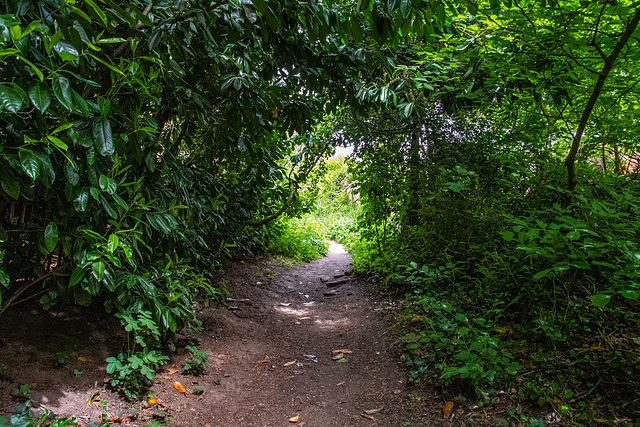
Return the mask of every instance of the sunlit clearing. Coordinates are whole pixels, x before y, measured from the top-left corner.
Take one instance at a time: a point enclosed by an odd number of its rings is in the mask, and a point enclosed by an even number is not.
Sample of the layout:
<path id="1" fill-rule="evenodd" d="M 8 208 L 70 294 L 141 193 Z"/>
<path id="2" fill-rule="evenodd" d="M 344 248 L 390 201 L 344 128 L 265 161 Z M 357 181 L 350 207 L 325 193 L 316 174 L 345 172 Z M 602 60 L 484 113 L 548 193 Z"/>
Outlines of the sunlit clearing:
<path id="1" fill-rule="evenodd" d="M 331 241 L 329 245 L 329 253 L 332 254 L 345 254 L 346 252 L 344 246 L 336 242 L 332 241 Z"/>

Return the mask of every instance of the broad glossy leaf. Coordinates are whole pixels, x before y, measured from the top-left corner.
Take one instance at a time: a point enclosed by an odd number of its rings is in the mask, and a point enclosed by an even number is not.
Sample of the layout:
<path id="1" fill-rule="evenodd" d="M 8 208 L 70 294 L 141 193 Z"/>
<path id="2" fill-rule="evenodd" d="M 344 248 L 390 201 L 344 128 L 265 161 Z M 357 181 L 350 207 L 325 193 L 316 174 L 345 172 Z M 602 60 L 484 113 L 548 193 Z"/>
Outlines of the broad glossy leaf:
<path id="1" fill-rule="evenodd" d="M 109 237 L 107 245 L 108 250 L 112 253 L 114 253 L 118 247 L 119 245 L 119 239 L 117 235 L 112 233 Z"/>
<path id="2" fill-rule="evenodd" d="M 113 179 L 104 175 L 101 175 L 99 179 L 99 185 L 102 191 L 104 191 L 111 195 L 115 194 L 115 193 L 117 189 L 117 182 Z"/>
<path id="3" fill-rule="evenodd" d="M 92 266 L 92 270 L 98 281 L 100 281 L 103 279 L 105 270 L 105 265 L 104 261 L 100 260 L 98 261 L 93 263 Z"/>
<path id="4" fill-rule="evenodd" d="M 21 165 L 23 170 L 31 179 L 36 180 L 40 175 L 40 169 L 41 163 L 39 158 L 36 153 L 29 149 L 25 148 L 19 148 L 19 157 Z"/>
<path id="5" fill-rule="evenodd" d="M 63 61 L 72 61 L 78 59 L 79 54 L 74 46 L 66 42 L 60 42 L 54 46 L 54 50 L 58 53 Z"/>
<path id="6" fill-rule="evenodd" d="M 109 156 L 113 154 L 114 150 L 111 127 L 108 119 L 101 117 L 93 121 L 93 137 L 96 147 L 101 155 L 105 156 Z"/>
<path id="7" fill-rule="evenodd" d="M 19 93 L 13 88 L 9 86 L 4 84 L 0 84 L 0 104 L 3 109 L 14 113 L 18 112 L 22 107 L 23 103 L 22 98 Z"/>
<path id="8" fill-rule="evenodd" d="M 78 184 L 80 179 L 78 174 L 74 165 L 69 162 L 66 162 L 64 171 L 66 176 L 69 183 L 74 186 Z"/>
<path id="9" fill-rule="evenodd" d="M 50 105 L 51 101 L 51 96 L 48 87 L 43 83 L 36 83 L 29 88 L 29 97 L 34 106 L 41 112 L 43 113 L 47 110 Z"/>
<path id="10" fill-rule="evenodd" d="M 49 253 L 53 251 L 56 247 L 58 243 L 58 230 L 57 226 L 55 222 L 50 222 L 47 226 L 45 230 L 44 236 L 45 246 Z"/>
<path id="11" fill-rule="evenodd" d="M 73 97 L 69 81 L 67 78 L 56 74 L 52 75 L 52 85 L 54 94 L 56 98 L 67 110 L 72 111 L 73 109 Z"/>
<path id="12" fill-rule="evenodd" d="M 85 268 L 81 266 L 78 266 L 73 272 L 70 279 L 69 284 L 69 288 L 71 288 L 78 284 L 79 282 L 83 280 L 86 272 Z"/>
<path id="13" fill-rule="evenodd" d="M 412 8 L 412 0 L 400 0 L 400 11 L 403 17 L 406 19 L 410 16 Z"/>
<path id="14" fill-rule="evenodd" d="M 86 209 L 87 204 L 89 196 L 88 191 L 85 187 L 79 192 L 78 196 L 74 199 L 74 207 L 76 211 L 80 212 L 84 212 Z"/>

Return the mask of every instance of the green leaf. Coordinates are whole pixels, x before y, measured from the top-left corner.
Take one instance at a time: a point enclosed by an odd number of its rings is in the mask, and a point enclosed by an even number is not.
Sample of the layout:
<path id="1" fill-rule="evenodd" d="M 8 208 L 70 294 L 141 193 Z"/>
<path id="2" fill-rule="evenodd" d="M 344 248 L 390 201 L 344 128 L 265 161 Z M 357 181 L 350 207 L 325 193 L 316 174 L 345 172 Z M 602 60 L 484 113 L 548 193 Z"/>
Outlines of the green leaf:
<path id="1" fill-rule="evenodd" d="M 23 104 L 22 99 L 20 95 L 17 91 L 10 87 L 4 84 L 0 84 L 0 105 L 6 110 L 11 112 L 16 113 L 21 109 Z"/>
<path id="2" fill-rule="evenodd" d="M 104 261 L 100 260 L 98 261 L 93 263 L 92 266 L 92 270 L 98 281 L 102 281 L 102 280 L 104 276 L 105 269 L 105 265 Z"/>
<path id="3" fill-rule="evenodd" d="M 107 245 L 108 250 L 112 253 L 114 253 L 118 247 L 119 245 L 119 239 L 117 235 L 112 233 L 109 237 Z"/>
<path id="4" fill-rule="evenodd" d="M 49 141 L 59 148 L 65 151 L 68 150 L 68 145 L 58 138 L 51 135 L 48 135 L 47 137 Z"/>
<path id="5" fill-rule="evenodd" d="M 592 302 L 593 305 L 597 307 L 602 309 L 603 308 L 609 303 L 611 299 L 611 295 L 605 294 L 600 293 L 600 294 L 593 295 L 591 298 Z"/>
<path id="6" fill-rule="evenodd" d="M 56 247 L 58 243 L 58 230 L 57 226 L 55 222 L 50 222 L 47 226 L 44 233 L 45 247 L 49 253 L 53 251 Z"/>
<path id="7" fill-rule="evenodd" d="M 99 183 L 101 190 L 107 192 L 107 193 L 112 195 L 116 193 L 117 188 L 117 184 L 115 180 L 104 175 L 101 175 L 99 179 Z"/>
<path id="8" fill-rule="evenodd" d="M 48 108 L 51 102 L 51 97 L 49 91 L 47 87 L 44 83 L 36 83 L 29 88 L 29 97 L 32 102 L 37 109 L 43 114 Z"/>
<path id="9" fill-rule="evenodd" d="M 410 16 L 412 8 L 412 0 L 401 0 L 400 3 L 400 11 L 404 19 L 406 19 Z"/>
<path id="10" fill-rule="evenodd" d="M 628 290 L 623 290 L 619 291 L 619 294 L 623 296 L 624 298 L 637 301 L 639 297 L 639 292 L 634 290 L 626 289 Z"/>
<path id="11" fill-rule="evenodd" d="M 87 204 L 89 195 L 87 190 L 88 189 L 84 188 L 79 192 L 78 196 L 74 199 L 74 207 L 77 212 L 84 212 L 86 209 Z"/>
<path id="12" fill-rule="evenodd" d="M 82 98 L 82 97 L 79 93 L 74 90 L 72 90 L 75 111 L 79 112 L 83 117 L 89 117 L 90 114 L 89 105 L 86 100 Z"/>
<path id="13" fill-rule="evenodd" d="M 106 14 L 102 11 L 94 1 L 90 0 L 85 0 L 85 3 L 91 7 L 102 23 L 105 27 L 107 26 L 108 22 Z"/>
<path id="14" fill-rule="evenodd" d="M 11 197 L 16 200 L 19 198 L 20 192 L 20 184 L 18 180 L 8 174 L 2 174 L 1 185 L 4 191 Z"/>
<path id="15" fill-rule="evenodd" d="M 56 98 L 67 110 L 72 111 L 73 109 L 73 97 L 68 79 L 59 75 L 55 74 L 52 77 L 52 85 L 54 94 Z"/>
<path id="16" fill-rule="evenodd" d="M 108 119 L 102 117 L 95 120 L 93 126 L 93 135 L 94 141 L 99 152 L 103 156 L 108 156 L 113 155 L 114 151 L 111 127 Z"/>
<path id="17" fill-rule="evenodd" d="M 87 54 L 111 70 L 123 76 L 125 76 L 124 72 L 123 72 L 111 64 L 90 53 Z"/>
<path id="18" fill-rule="evenodd" d="M 59 126 L 53 131 L 50 133 L 53 135 L 63 131 L 69 129 L 73 127 L 73 124 L 71 123 L 67 123 Z"/>
<path id="19" fill-rule="evenodd" d="M 19 157 L 23 171 L 32 179 L 35 180 L 40 176 L 40 161 L 37 155 L 33 151 L 26 148 L 19 148 Z"/>
<path id="20" fill-rule="evenodd" d="M 66 176 L 69 183 L 73 186 L 77 185 L 79 182 L 79 176 L 74 166 L 75 165 L 70 162 L 66 162 L 65 164 L 64 171 Z"/>
<path id="21" fill-rule="evenodd" d="M 78 52 L 74 46 L 68 43 L 64 42 L 59 42 L 54 46 L 54 50 L 58 53 L 63 61 L 72 61 L 76 60 L 80 56 Z"/>
<path id="22" fill-rule="evenodd" d="M 78 266 L 73 272 L 70 279 L 69 284 L 69 288 L 73 287 L 83 280 L 86 272 L 85 268 L 81 266 Z"/>

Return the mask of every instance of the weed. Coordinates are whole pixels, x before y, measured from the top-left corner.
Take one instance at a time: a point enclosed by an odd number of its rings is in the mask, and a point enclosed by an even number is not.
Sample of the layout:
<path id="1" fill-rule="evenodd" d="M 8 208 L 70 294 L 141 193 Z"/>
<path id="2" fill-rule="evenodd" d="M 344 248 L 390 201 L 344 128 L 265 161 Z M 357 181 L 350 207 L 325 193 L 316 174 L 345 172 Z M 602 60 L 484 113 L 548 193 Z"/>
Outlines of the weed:
<path id="1" fill-rule="evenodd" d="M 50 427 L 61 427 L 74 426 L 78 424 L 78 421 L 74 418 L 57 418 L 56 414 L 43 407 L 38 408 L 42 411 L 42 415 L 38 417 L 29 407 L 28 402 L 19 405 L 8 420 L 4 417 L 0 416 L 0 426 L 9 426 L 39 427 L 46 425 Z"/>
<path id="2" fill-rule="evenodd" d="M 56 352 L 54 356 L 54 365 L 57 367 L 61 367 L 67 364 L 67 363 L 69 359 L 69 351 L 65 350 L 61 350 L 57 352 Z"/>
<path id="3" fill-rule="evenodd" d="M 31 392 L 30 388 L 28 384 L 23 384 L 14 390 L 13 395 L 18 398 L 24 400 L 30 400 L 31 398 Z"/>
<path id="4" fill-rule="evenodd" d="M 193 375 L 199 376 L 203 375 L 206 369 L 208 358 L 207 353 L 199 350 L 194 346 L 189 345 L 185 347 L 191 353 L 191 357 L 185 359 L 186 364 L 183 368 L 183 373 Z"/>

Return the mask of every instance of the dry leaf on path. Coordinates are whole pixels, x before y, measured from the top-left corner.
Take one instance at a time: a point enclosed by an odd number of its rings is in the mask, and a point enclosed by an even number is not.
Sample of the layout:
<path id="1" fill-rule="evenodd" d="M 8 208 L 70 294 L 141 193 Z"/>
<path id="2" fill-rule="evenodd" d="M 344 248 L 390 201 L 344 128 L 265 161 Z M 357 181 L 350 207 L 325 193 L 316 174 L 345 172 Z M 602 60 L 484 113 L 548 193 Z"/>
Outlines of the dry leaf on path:
<path id="1" fill-rule="evenodd" d="M 292 416 L 289 420 L 290 423 L 298 423 L 300 417 L 299 416 L 298 414 L 297 416 L 293 417 Z"/>
<path id="2" fill-rule="evenodd" d="M 99 397 L 100 397 L 100 390 L 98 390 L 92 394 L 87 402 L 86 402 L 89 407 L 95 399 Z"/>
<path id="3" fill-rule="evenodd" d="M 364 418 L 374 421 L 375 421 L 375 418 L 372 416 L 365 413 L 361 413 L 360 415 Z"/>
<path id="4" fill-rule="evenodd" d="M 169 375 L 173 375 L 180 371 L 179 369 L 169 369 L 168 373 Z"/>
<path id="5" fill-rule="evenodd" d="M 284 367 L 287 367 L 292 365 L 296 363 L 297 361 L 298 360 L 294 360 L 289 362 L 288 362 L 284 364 Z"/>
<path id="6" fill-rule="evenodd" d="M 187 393 L 185 387 L 179 382 L 174 382 L 173 385 L 174 389 L 180 393 L 185 395 L 186 397 Z"/>
<path id="7" fill-rule="evenodd" d="M 588 348 L 584 348 L 579 351 L 578 354 L 581 354 L 589 352 L 596 352 L 603 351 L 607 350 L 603 347 L 601 346 L 592 346 Z"/>
<path id="8" fill-rule="evenodd" d="M 332 353 L 335 354 L 342 353 L 346 354 L 350 354 L 354 353 L 350 350 L 346 349 L 341 349 L 337 350 L 333 350 Z"/>
<path id="9" fill-rule="evenodd" d="M 148 408 L 152 407 L 158 403 L 157 398 L 151 398 L 144 406 L 144 408 Z"/>
<path id="10" fill-rule="evenodd" d="M 451 401 L 447 401 L 443 406 L 443 414 L 444 418 L 449 418 L 449 416 L 450 416 L 454 406 L 454 403 Z"/>
<path id="11" fill-rule="evenodd" d="M 262 359 L 264 360 L 260 360 L 256 363 L 260 364 L 263 363 L 266 363 L 270 361 L 269 359 Z"/>
<path id="12" fill-rule="evenodd" d="M 344 354 L 343 353 L 339 353 L 335 355 L 332 358 L 332 360 L 338 360 L 343 358 L 344 356 Z"/>
<path id="13" fill-rule="evenodd" d="M 81 356 L 77 358 L 78 360 L 82 362 L 86 362 L 87 360 L 87 358 Z"/>
<path id="14" fill-rule="evenodd" d="M 365 410 L 364 411 L 365 414 L 372 415 L 381 411 L 383 409 L 382 407 L 380 408 Z"/>

